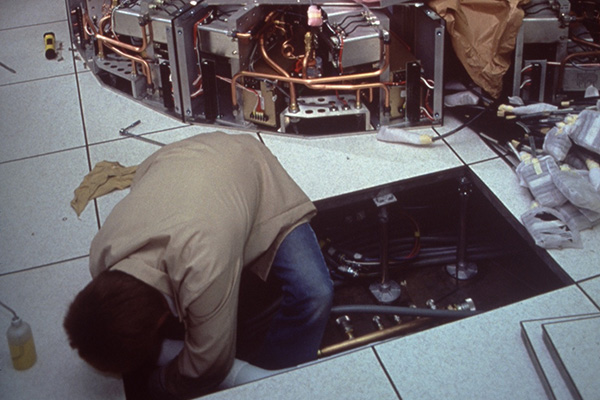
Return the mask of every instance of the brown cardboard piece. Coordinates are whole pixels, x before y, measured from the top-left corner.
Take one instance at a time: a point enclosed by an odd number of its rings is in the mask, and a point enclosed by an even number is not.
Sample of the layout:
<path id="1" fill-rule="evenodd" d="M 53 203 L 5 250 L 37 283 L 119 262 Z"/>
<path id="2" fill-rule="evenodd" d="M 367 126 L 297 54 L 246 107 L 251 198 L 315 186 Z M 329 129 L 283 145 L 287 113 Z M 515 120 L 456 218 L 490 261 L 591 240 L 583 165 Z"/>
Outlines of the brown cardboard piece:
<path id="1" fill-rule="evenodd" d="M 454 50 L 457 56 L 474 82 L 493 97 L 498 99 L 502 90 L 502 78 L 510 66 L 512 53 L 515 47 L 515 41 L 523 19 L 524 12 L 519 6 L 530 0 L 431 0 L 427 4 L 446 21 L 446 28 L 451 38 Z"/>

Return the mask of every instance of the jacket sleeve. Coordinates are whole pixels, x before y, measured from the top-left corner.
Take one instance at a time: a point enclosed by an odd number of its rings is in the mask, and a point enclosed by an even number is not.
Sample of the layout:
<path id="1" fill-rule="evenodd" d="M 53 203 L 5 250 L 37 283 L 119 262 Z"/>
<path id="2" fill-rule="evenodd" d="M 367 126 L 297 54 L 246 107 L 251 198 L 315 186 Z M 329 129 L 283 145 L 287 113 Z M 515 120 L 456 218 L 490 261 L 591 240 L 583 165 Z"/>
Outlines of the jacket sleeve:
<path id="1" fill-rule="evenodd" d="M 222 269 L 220 274 L 205 287 L 200 295 L 187 307 L 185 319 L 186 325 L 186 333 L 184 347 L 180 354 L 170 363 L 166 366 L 163 372 L 164 386 L 168 392 L 180 398 L 188 398 L 200 396 L 214 391 L 227 375 L 234 361 L 236 345 L 237 312 L 240 274 L 234 266 Z"/>

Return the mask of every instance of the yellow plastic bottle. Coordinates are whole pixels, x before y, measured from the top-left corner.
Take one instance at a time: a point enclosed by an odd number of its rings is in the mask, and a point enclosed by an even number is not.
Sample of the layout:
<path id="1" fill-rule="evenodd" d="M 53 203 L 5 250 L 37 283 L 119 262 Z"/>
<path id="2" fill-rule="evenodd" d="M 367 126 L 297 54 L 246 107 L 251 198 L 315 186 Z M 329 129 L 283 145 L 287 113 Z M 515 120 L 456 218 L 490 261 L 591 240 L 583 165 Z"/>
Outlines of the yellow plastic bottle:
<path id="1" fill-rule="evenodd" d="M 33 366 L 37 360 L 37 356 L 31 328 L 26 322 L 22 321 L 19 317 L 15 316 L 12 320 L 10 326 L 7 331 L 7 337 L 12 361 L 13 365 L 16 370 L 25 370 Z"/>

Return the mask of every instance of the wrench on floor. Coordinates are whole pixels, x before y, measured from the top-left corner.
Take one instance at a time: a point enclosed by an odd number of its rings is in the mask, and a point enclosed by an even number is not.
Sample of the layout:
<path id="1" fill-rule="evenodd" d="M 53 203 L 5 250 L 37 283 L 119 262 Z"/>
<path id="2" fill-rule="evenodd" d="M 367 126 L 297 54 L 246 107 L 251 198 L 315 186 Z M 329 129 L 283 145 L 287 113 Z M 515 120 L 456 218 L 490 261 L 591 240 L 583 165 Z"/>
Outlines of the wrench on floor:
<path id="1" fill-rule="evenodd" d="M 141 120 L 138 120 L 128 126 L 119 130 L 119 135 L 124 136 L 135 138 L 142 141 L 152 144 L 160 146 L 165 146 L 165 144 L 145 137 L 140 135 L 132 134 L 134 133 L 132 133 L 128 131 L 141 123 Z"/>

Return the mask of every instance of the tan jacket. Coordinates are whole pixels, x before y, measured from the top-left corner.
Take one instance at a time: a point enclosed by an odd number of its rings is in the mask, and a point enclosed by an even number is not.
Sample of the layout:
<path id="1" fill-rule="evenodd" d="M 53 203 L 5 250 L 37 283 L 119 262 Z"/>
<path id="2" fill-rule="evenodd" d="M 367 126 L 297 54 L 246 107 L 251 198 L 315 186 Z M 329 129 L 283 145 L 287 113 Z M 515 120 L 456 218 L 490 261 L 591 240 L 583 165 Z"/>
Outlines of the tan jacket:
<path id="1" fill-rule="evenodd" d="M 183 377 L 197 378 L 196 385 L 213 383 L 225 376 L 235 357 L 236 322 L 239 280 L 242 268 L 249 268 L 265 280 L 279 244 L 294 227 L 309 220 L 316 212 L 313 204 L 264 145 L 250 135 L 232 135 L 216 132 L 197 136 L 163 147 L 139 166 L 129 194 L 117 204 L 92 242 L 90 253 L 90 269 L 93 277 L 108 269 L 120 270 L 134 276 L 173 298 L 180 317 L 186 325 L 185 348 L 167 369 L 168 388 L 173 389 Z"/>

